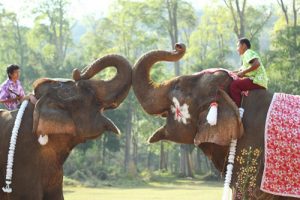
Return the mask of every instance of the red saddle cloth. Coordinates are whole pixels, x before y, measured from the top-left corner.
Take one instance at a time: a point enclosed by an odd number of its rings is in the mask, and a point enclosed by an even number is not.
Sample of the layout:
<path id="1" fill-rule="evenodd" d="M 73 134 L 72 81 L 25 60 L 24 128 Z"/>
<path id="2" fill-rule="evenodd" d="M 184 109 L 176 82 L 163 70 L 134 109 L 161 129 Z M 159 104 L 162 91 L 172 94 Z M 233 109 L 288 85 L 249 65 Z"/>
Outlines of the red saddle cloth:
<path id="1" fill-rule="evenodd" d="M 276 195 L 300 198 L 300 96 L 296 95 L 291 95 L 280 93 L 275 93 L 268 111 L 265 128 L 265 164 L 261 186 L 261 190 Z"/>

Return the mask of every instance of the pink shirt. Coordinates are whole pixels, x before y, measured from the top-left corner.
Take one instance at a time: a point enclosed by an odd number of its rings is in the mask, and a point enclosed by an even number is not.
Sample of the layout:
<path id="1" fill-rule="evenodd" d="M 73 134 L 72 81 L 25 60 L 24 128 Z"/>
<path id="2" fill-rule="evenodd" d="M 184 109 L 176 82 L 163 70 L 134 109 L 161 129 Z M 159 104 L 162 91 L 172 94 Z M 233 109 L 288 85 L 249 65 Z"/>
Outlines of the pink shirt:
<path id="1" fill-rule="evenodd" d="M 16 98 L 17 96 L 18 95 L 22 97 L 26 96 L 25 95 L 25 93 L 20 81 L 18 79 L 15 83 L 9 79 L 8 79 L 1 85 L 0 90 L 0 100 L 5 100 L 13 98 Z M 5 107 L 9 110 L 13 110 L 17 109 L 20 103 L 20 101 L 12 101 L 14 102 L 4 103 Z"/>

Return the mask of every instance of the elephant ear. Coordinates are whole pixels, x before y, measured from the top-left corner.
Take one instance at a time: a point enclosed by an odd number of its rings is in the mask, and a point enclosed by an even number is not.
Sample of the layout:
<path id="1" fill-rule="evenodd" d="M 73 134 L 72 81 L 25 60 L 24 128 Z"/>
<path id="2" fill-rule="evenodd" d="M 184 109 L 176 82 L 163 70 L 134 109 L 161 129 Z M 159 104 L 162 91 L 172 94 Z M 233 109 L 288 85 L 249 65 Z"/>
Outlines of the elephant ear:
<path id="1" fill-rule="evenodd" d="M 37 135 L 61 134 L 72 134 L 72 135 L 76 133 L 76 127 L 74 122 L 69 114 L 66 110 L 60 107 L 64 105 L 59 105 L 51 99 L 48 95 L 44 95 L 39 99 L 35 105 L 35 107 L 33 115 L 33 133 Z"/>
<path id="2" fill-rule="evenodd" d="M 216 125 L 212 126 L 206 121 L 206 117 L 208 113 L 208 108 L 204 111 L 199 114 L 198 127 L 196 135 L 194 139 L 195 145 L 199 145 L 207 142 L 225 146 L 225 145 L 229 145 L 232 139 L 238 139 L 243 135 L 244 131 L 240 116 L 239 115 L 238 108 L 232 100 L 224 90 L 219 89 L 220 96 L 217 101 L 218 101 L 218 117 Z"/>

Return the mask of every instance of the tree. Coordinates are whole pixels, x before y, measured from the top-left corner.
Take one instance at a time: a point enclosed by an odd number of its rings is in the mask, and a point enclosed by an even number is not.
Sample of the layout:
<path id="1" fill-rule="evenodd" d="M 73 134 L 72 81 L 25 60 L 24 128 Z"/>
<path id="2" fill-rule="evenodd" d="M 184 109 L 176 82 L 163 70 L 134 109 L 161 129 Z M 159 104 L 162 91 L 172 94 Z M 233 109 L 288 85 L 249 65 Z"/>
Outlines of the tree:
<path id="1" fill-rule="evenodd" d="M 236 34 L 237 38 L 247 37 L 251 40 L 255 38 L 260 33 L 262 29 L 269 19 L 273 13 L 269 12 L 268 14 L 264 14 L 266 9 L 267 8 L 263 8 L 259 10 L 247 5 L 247 0 L 224 0 L 224 2 L 227 7 L 230 11 L 234 24 L 234 33 Z M 255 20 L 259 18 L 263 20 Z"/>
<path id="2" fill-rule="evenodd" d="M 300 86 L 299 82 L 300 76 L 299 64 L 300 54 L 300 36 L 299 38 L 300 28 L 298 18 L 300 8 L 299 1 L 293 0 L 288 4 L 281 0 L 277 0 L 278 4 L 281 11 L 281 16 L 278 20 L 275 25 L 274 32 L 274 40 L 270 54 L 269 62 L 270 64 L 270 69 L 269 71 L 271 82 L 270 86 L 272 90 L 286 92 L 295 94 L 299 94 L 300 90 Z"/>
<path id="3" fill-rule="evenodd" d="M 203 14 L 201 15 L 200 22 L 196 30 L 191 34 L 190 41 L 190 45 L 189 50 L 187 55 L 188 65 L 193 67 L 189 69 L 189 73 L 202 70 L 203 69 L 220 67 L 225 68 L 229 67 L 228 58 L 231 52 L 231 42 L 233 39 L 233 35 L 231 32 L 232 23 L 230 20 L 230 16 L 224 7 L 219 6 L 217 7 L 207 7 L 203 10 Z"/>
<path id="4" fill-rule="evenodd" d="M 26 58 L 28 55 L 26 54 L 27 48 L 25 35 L 27 31 L 27 29 L 23 27 L 20 26 L 19 21 L 16 14 L 11 12 L 7 12 L 5 9 L 0 7 L 0 29 L 1 27 L 0 39 L 1 43 L 0 48 L 0 60 L 1 65 L 6 65 L 8 64 L 15 63 L 21 66 L 25 66 L 26 64 Z"/>
<path id="5" fill-rule="evenodd" d="M 34 10 L 35 19 L 33 28 L 30 32 L 28 36 L 29 44 L 33 54 L 33 59 L 30 61 L 35 62 L 32 64 L 39 66 L 43 66 L 42 69 L 45 70 L 44 74 L 53 77 L 61 76 L 62 72 L 64 69 L 64 63 L 68 49 L 72 43 L 71 34 L 71 22 L 66 15 L 66 9 L 68 4 L 68 0 L 43 0 Z"/>

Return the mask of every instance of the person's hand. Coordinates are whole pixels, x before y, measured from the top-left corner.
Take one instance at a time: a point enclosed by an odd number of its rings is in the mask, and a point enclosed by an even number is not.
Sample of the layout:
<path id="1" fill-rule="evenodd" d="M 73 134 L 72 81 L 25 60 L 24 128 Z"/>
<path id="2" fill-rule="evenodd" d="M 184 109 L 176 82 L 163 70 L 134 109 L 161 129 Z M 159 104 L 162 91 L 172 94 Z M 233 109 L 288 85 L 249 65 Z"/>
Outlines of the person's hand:
<path id="1" fill-rule="evenodd" d="M 29 97 L 30 101 L 32 104 L 36 104 L 37 100 L 35 96 L 32 94 L 30 94 Z"/>
<path id="2" fill-rule="evenodd" d="M 24 96 L 22 100 L 23 101 L 24 100 L 28 100 L 33 104 L 34 104 L 38 101 L 37 100 L 33 94 L 29 94 L 25 96 Z"/>
<path id="3" fill-rule="evenodd" d="M 241 72 L 240 70 L 237 74 L 237 76 L 242 77 L 246 76 L 245 75 L 245 72 L 241 70 Z"/>
<path id="4" fill-rule="evenodd" d="M 21 101 L 22 99 L 22 97 L 20 96 L 16 96 L 15 101 Z"/>

